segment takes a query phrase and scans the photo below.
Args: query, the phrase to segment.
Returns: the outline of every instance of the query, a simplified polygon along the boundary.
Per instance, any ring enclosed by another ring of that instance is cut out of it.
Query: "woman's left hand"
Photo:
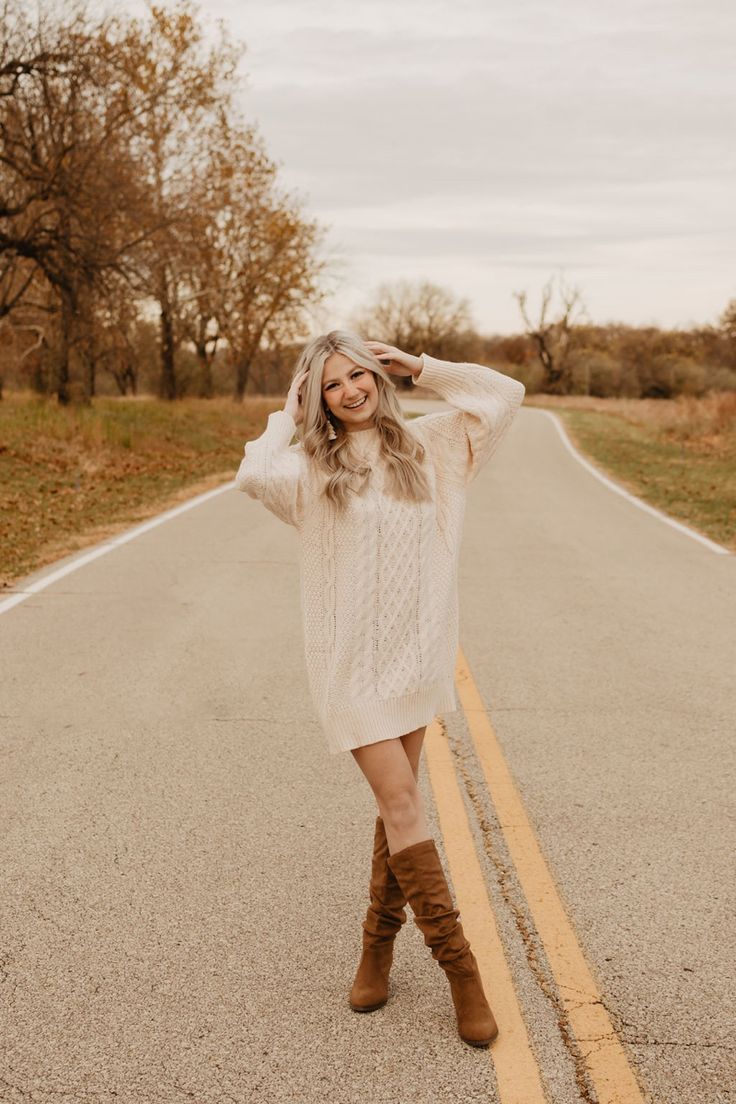
[[[383,365],[389,373],[400,376],[415,376],[422,370],[422,359],[404,352],[395,347],[381,342],[367,340],[363,342],[373,354],[381,361],[390,361]]]

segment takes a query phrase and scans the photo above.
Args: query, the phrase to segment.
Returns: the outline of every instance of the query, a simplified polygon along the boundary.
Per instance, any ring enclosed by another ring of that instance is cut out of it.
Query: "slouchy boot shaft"
[[[354,1011],[369,1012],[381,1007],[388,1000],[388,978],[393,959],[393,945],[395,936],[407,918],[405,907],[406,898],[387,862],[389,855],[388,843],[382,818],[378,815],[375,825],[373,857],[369,890],[370,902],[363,925],[363,952],[350,993],[349,1002]]]
[[[485,996],[476,960],[459,921],[460,913],[454,906],[438,852],[433,838],[412,845],[393,854],[388,861],[414,913],[415,922],[423,934],[425,943],[447,976],[456,1013],[459,1034],[464,1041],[475,1046],[487,1046],[498,1034],[497,1024]]]

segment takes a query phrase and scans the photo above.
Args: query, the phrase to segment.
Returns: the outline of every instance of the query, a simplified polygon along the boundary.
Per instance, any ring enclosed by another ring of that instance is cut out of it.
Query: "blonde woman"
[[[427,944],[448,978],[460,1038],[474,1046],[488,1046],[499,1030],[484,993],[475,958],[464,934],[426,818],[417,779],[425,729],[434,716],[458,709],[454,681],[458,636],[457,569],[467,487],[496,451],[526,393],[523,384],[491,368],[416,355],[336,329],[309,342],[298,359],[283,410],[270,414],[264,434],[246,444],[235,485],[299,531],[300,579],[306,669],[311,694],[332,755],[350,751],[371,788],[377,804],[368,910],[363,924],[362,955],[348,1000],[355,1011],[370,1012],[386,1004],[394,938],[406,918],[407,901]],[[405,421],[396,393],[395,376],[405,376],[437,392],[453,409]]]

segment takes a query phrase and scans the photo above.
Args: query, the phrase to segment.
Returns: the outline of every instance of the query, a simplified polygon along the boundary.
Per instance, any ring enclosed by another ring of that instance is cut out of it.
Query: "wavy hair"
[[[347,506],[350,493],[360,493],[367,484],[372,470],[369,463],[356,460],[349,447],[350,433],[331,411],[329,417],[322,390],[323,369],[332,353],[341,353],[354,363],[374,373],[377,390],[375,425],[380,433],[380,449],[387,462],[389,493],[401,501],[431,501],[431,489],[422,463],[425,457],[425,447],[406,429],[404,416],[396,394],[396,386],[385,368],[357,334],[346,330],[333,330],[310,341],[303,349],[296,363],[291,382],[307,370],[308,374],[301,388],[303,418],[296,431],[308,457],[327,477],[323,493],[340,512]],[[330,423],[334,426],[336,439],[329,439]]]

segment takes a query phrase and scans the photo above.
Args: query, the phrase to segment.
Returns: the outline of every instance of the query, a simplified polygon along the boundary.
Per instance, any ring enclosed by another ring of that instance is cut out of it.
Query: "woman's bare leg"
[[[390,853],[394,853],[423,840],[430,838],[421,795],[417,785],[418,766],[424,729],[399,737],[352,749],[352,754],[371,786],[384,824]]]
[[[427,726],[423,726],[411,732],[400,737],[403,746],[411,765],[415,779],[418,779],[418,772],[424,738]]]

